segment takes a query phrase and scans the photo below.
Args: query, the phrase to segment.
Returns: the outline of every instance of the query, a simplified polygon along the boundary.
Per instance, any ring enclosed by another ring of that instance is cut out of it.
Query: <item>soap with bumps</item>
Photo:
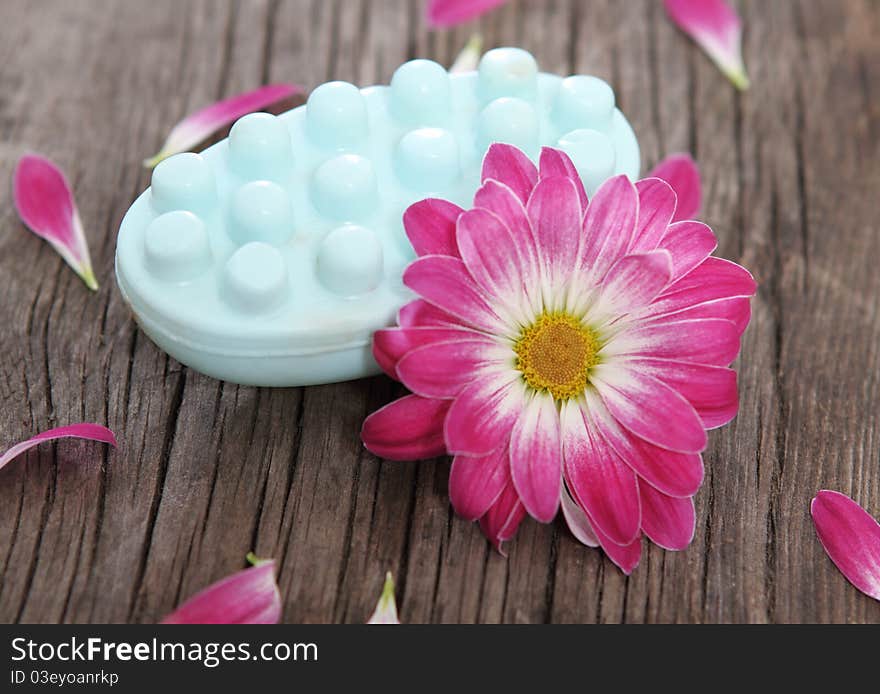
[[[359,89],[345,82],[331,82],[314,89],[305,105],[278,116],[258,112],[239,119],[226,139],[200,153],[177,154],[154,169],[150,188],[137,199],[123,219],[117,242],[116,267],[118,286],[142,328],[156,344],[180,362],[209,375],[245,385],[294,386],[349,380],[379,372],[371,354],[371,333],[392,323],[399,308],[413,297],[401,282],[402,271],[415,256],[403,230],[402,217],[407,206],[426,197],[441,197],[468,208],[478,186],[482,158],[492,141],[515,144],[535,160],[542,146],[559,147],[571,157],[590,193],[613,174],[639,175],[639,146],[607,83],[589,75],[563,77],[539,72],[534,57],[519,48],[500,48],[485,53],[476,72],[451,74],[434,61],[412,60],[397,69],[389,85]]]

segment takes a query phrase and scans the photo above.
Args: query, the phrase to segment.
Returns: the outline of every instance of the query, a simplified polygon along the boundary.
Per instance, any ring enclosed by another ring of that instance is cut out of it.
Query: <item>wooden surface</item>
[[[746,24],[745,53],[754,87],[744,95],[737,94],[698,50],[669,24],[658,0],[520,0],[480,22],[488,46],[514,44],[533,51],[545,71],[597,73],[611,82],[640,139],[646,168],[673,150],[691,150],[703,168],[706,219],[720,237],[719,254],[745,264],[761,283],[740,360],[741,412],[734,424],[710,434],[706,483],[697,496],[697,535],[688,551],[672,554],[646,544],[640,568],[628,579],[597,551],[580,547],[561,524],[524,523],[505,558],[492,551],[476,526],[455,517],[447,501],[448,460],[403,464],[378,460],[363,450],[357,433],[364,416],[401,392],[385,377],[321,387],[275,390],[240,387],[204,377],[169,359],[135,328],[113,282],[113,255],[119,220],[150,178],[139,162],[158,148],[170,125],[201,105],[267,81],[387,83],[395,66],[417,55],[449,64],[474,27],[429,34],[421,19],[421,0],[115,1],[0,0],[0,448],[49,427],[79,421],[105,422],[120,436],[120,450],[74,441],[33,451],[0,472],[0,620],[27,622],[155,621],[199,588],[243,566],[247,551],[278,559],[285,622],[364,622],[375,604],[386,569],[396,574],[401,617],[407,622],[880,621],[880,606],[848,585],[823,553],[809,520],[809,501],[819,487],[839,488],[880,516],[877,408],[880,360],[878,192],[880,188],[880,3],[864,0],[753,0],[738,2]],[[93,296],[48,246],[23,231],[11,203],[13,162],[26,150],[44,152],[64,166],[74,184],[101,286]]]

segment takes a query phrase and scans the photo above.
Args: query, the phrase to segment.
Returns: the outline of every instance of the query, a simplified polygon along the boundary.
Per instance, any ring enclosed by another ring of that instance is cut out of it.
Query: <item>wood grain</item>
[[[333,77],[363,84],[387,82],[398,63],[422,55],[449,64],[473,27],[437,33],[425,29],[420,1],[374,0],[0,1],[0,181],[10,181],[15,160],[27,149],[47,153],[70,173],[89,237],[102,290],[92,296],[49,247],[24,232],[13,210],[10,184],[0,185],[0,441],[9,444],[44,428],[80,420],[104,422],[120,435],[119,451],[76,441],[34,450],[0,472],[0,620],[7,622],[154,622],[192,592],[243,566],[247,551],[278,559],[285,622],[362,622],[371,613],[386,569],[396,574],[401,616],[407,622],[880,622],[880,605],[851,588],[822,553],[808,516],[809,499],[821,487],[841,489],[880,516],[878,448],[880,236],[875,217],[880,180],[880,5],[870,0],[750,0],[737,3],[746,24],[745,52],[754,87],[743,95],[731,89],[705,57],[668,22],[656,0],[517,0],[479,22],[488,45],[521,44],[549,71],[595,73],[611,81],[641,140],[646,168],[671,151],[691,150],[700,162],[705,184],[705,217],[721,239],[720,254],[749,266],[761,283],[739,365],[742,411],[734,424],[711,434],[705,486],[697,496],[698,527],[694,543],[682,554],[647,546],[640,568],[628,579],[596,551],[581,548],[560,524],[524,523],[506,558],[490,550],[476,526],[455,517],[447,501],[448,460],[403,464],[379,460],[362,450],[357,433],[365,415],[397,395],[401,388],[384,377],[305,389],[254,389],[211,380],[169,359],[136,330],[113,282],[114,239],[123,213],[150,179],[138,162],[157,148],[170,125],[199,105],[267,81],[294,81],[312,87]]]

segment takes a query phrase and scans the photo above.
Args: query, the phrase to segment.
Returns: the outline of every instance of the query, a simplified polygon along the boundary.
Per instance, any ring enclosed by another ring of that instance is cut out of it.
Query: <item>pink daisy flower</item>
[[[483,161],[482,182],[470,211],[436,198],[413,204],[403,216],[407,234],[419,257],[404,271],[404,283],[420,297],[400,310],[397,327],[376,332],[373,353],[383,369],[413,392],[372,414],[363,425],[362,438],[369,451],[389,459],[408,460],[453,454],[448,493],[457,514],[478,522],[495,547],[511,538],[527,513],[540,522],[552,522],[560,507],[573,534],[586,545],[599,546],[627,574],[639,563],[642,533],[661,547],[678,551],[691,543],[695,520],[693,497],[702,483],[706,430],[730,422],[738,408],[736,374],[732,369],[749,316],[755,281],[744,267],[712,256],[717,239],[704,223],[686,220],[699,204],[699,179],[691,160],[681,157],[668,160],[660,172],[681,190],[682,208],[671,185],[657,177],[633,183],[623,175],[608,180],[589,201],[574,166],[563,152],[545,147],[538,168],[514,146],[494,144]]]

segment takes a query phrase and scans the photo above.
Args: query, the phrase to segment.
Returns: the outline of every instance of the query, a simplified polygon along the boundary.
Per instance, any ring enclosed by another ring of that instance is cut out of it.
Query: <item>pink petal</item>
[[[611,414],[597,394],[587,398],[587,406],[596,429],[620,457],[628,465],[641,477],[668,496],[689,497],[695,494],[703,482],[703,461],[699,453],[679,453],[655,446],[624,429]]]
[[[482,457],[508,444],[512,428],[523,406],[523,388],[516,383],[516,374],[511,374],[506,380],[493,374],[477,378],[460,392],[450,407],[444,425],[446,448],[450,454]]]
[[[730,321],[735,325],[737,333],[741,336],[748,324],[751,314],[750,300],[746,297],[732,297],[734,298],[718,299],[675,310],[654,315],[655,306],[650,307],[640,315],[651,321],[680,320],[697,320],[707,318],[718,318]]]
[[[487,209],[497,216],[506,226],[514,238],[520,264],[519,275],[526,284],[520,290],[534,302],[539,299],[537,288],[537,278],[539,274],[538,252],[531,224],[524,205],[513,191],[507,186],[489,178],[479,189],[474,198],[474,207]]]
[[[447,200],[428,198],[415,203],[405,210],[403,221],[406,233],[417,255],[443,255],[459,257],[456,241],[456,222],[463,209]]]
[[[392,574],[389,570],[386,575],[382,593],[377,604],[374,612],[366,624],[400,624],[398,616],[395,598],[395,586]]]
[[[552,397],[537,394],[523,409],[511,432],[510,454],[511,476],[519,497],[529,514],[540,522],[551,522],[559,509],[562,475],[562,448],[559,415]]]
[[[364,422],[361,433],[362,440],[366,448],[376,455],[391,460],[418,460],[443,455],[446,451],[443,435],[443,422],[449,408],[449,401],[424,398],[414,395],[409,395],[392,402],[369,416]]]
[[[577,504],[564,484],[561,499],[561,507],[565,521],[570,530],[577,540],[586,546],[594,548],[599,546],[599,542],[589,520],[584,512]]]
[[[528,285],[523,272],[523,263],[520,257],[517,240],[511,231],[501,219],[487,209],[477,207],[462,214],[457,225],[457,242],[461,252],[461,256],[469,272],[479,285],[490,295],[502,300],[505,305],[516,305],[522,301],[524,287]]]
[[[651,541],[664,549],[676,551],[685,549],[693,539],[695,528],[695,510],[692,498],[673,498],[662,493],[642,481],[639,486],[642,504],[642,529]]]
[[[743,62],[741,49],[742,39],[742,27],[740,18],[725,0],[664,0],[665,8],[671,19],[703,49],[738,89],[746,90],[750,83]]]
[[[489,338],[464,331],[457,331],[459,335],[445,341],[426,344],[410,351],[402,357],[397,366],[398,377],[413,393],[430,398],[453,398],[476,377],[494,365],[496,369],[504,368],[500,361],[510,350],[503,349]]]
[[[413,327],[417,328],[430,327],[436,327],[466,329],[457,318],[421,299],[416,299],[403,306],[398,313],[398,324],[404,328]]]
[[[676,210],[676,194],[667,182],[655,177],[638,181],[635,185],[637,190],[639,202],[639,210],[637,223],[630,252],[637,252],[655,250],[672,220]]]
[[[612,265],[624,255],[630,247],[638,215],[639,203],[636,188],[625,175],[614,177],[603,183],[589,204],[584,218],[583,229],[583,249],[580,260],[580,267],[600,282]]]
[[[605,553],[613,563],[619,567],[625,575],[630,575],[639,563],[641,551],[641,535],[630,543],[622,546],[615,543],[606,535],[601,531],[587,514],[587,518],[590,523],[600,545]]]
[[[707,438],[701,422],[692,405],[675,391],[660,380],[631,368],[601,366],[594,368],[593,380],[609,412],[627,429],[637,436],[657,446],[682,453],[699,453],[706,447]]]
[[[452,464],[449,481],[449,490],[450,500],[456,512],[466,520],[476,520],[485,515],[500,496],[510,481],[508,448],[502,447],[486,456],[480,457],[456,456]]]
[[[577,190],[581,204],[582,212],[586,210],[588,203],[588,197],[581,178],[575,166],[567,154],[561,150],[549,147],[542,147],[539,164],[539,178],[547,178],[557,176],[566,177],[572,180]]]
[[[700,487],[704,477],[702,458],[699,454],[685,454],[667,450],[653,445],[624,429],[619,425],[596,394],[587,399],[587,406],[597,430],[621,458],[642,478],[646,480],[653,486],[669,496],[682,497],[692,497]]]
[[[520,150],[513,145],[501,143],[493,143],[489,147],[483,161],[481,180],[484,184],[489,179],[495,180],[509,187],[525,206],[538,180],[538,173],[537,169],[530,159]]]
[[[632,469],[624,463],[598,432],[587,409],[573,402],[563,407],[563,443],[565,479],[574,496],[590,516],[594,528],[600,530],[618,545],[628,545],[639,536],[641,514],[637,478]]]
[[[36,435],[29,439],[13,446],[0,457],[0,469],[22,453],[44,442],[57,440],[63,438],[76,438],[106,443],[116,447],[117,442],[112,431],[98,424],[82,423],[51,429]]]
[[[85,234],[69,183],[61,170],[50,160],[42,156],[29,154],[24,156],[18,161],[14,174],[14,203],[21,219],[30,230],[48,242],[92,291],[98,290],[98,285],[92,267]]]
[[[688,361],[721,366],[727,366],[735,360],[740,348],[740,333],[733,321],[722,319],[708,318],[693,320],[670,320],[646,322],[627,329],[616,336],[606,349],[605,353],[620,356],[626,355]]]
[[[281,617],[281,599],[275,579],[275,562],[270,560],[258,565],[235,573],[204,589],[192,597],[162,620],[162,624],[276,624]]]
[[[731,261],[715,257],[709,257],[694,270],[678,280],[664,292],[664,297],[669,297],[681,292],[692,292],[700,289],[704,294],[696,296],[690,305],[704,301],[720,298],[727,298],[737,296],[751,296],[755,294],[757,286],[751,274],[743,267]]]
[[[699,266],[669,286],[661,296],[657,298],[647,310],[646,315],[660,316],[670,314],[702,304],[723,299],[753,296],[756,290],[756,283],[749,272],[735,263],[711,256]]]
[[[655,250],[650,252],[625,255],[609,271],[603,283],[601,301],[605,310],[619,314],[627,313],[646,306],[663,290],[670,281],[672,270],[672,258],[666,250]]]
[[[828,555],[841,572],[855,587],[870,597],[880,601],[880,524],[852,499],[836,491],[821,490],[811,503],[811,512],[818,537]]]
[[[407,267],[403,275],[403,283],[431,304],[471,325],[494,333],[498,331],[501,322],[474,281],[463,261],[457,258],[436,255],[419,257]]]
[[[449,27],[470,21],[504,4],[508,0],[429,0],[427,7],[427,20],[429,25],[433,27]]]
[[[547,278],[557,287],[569,278],[575,266],[580,246],[582,213],[577,191],[571,179],[557,176],[539,180],[527,203],[527,210],[537,244],[539,260]]]
[[[497,550],[503,555],[502,543],[512,538],[526,514],[525,508],[520,501],[512,483],[509,483],[493,505],[480,520],[480,528]]]
[[[453,340],[476,334],[470,331],[455,329],[426,327],[428,328],[391,328],[379,330],[374,333],[372,353],[378,364],[390,377],[400,381],[397,371],[397,365],[400,359],[410,351],[427,344]]]
[[[670,252],[673,262],[673,278],[677,279],[685,275],[703,263],[717,247],[717,240],[711,229],[705,224],[695,221],[682,221],[670,225],[659,245]]]
[[[160,151],[152,157],[144,161],[144,166],[152,168],[164,159],[174,154],[187,151],[206,139],[219,129],[231,124],[243,116],[253,112],[260,111],[277,102],[304,93],[303,87],[292,84],[274,84],[260,87],[254,90],[219,101],[201,109],[190,115],[180,122],[172,129]]]
[[[702,205],[701,177],[697,165],[690,155],[684,153],[671,155],[659,163],[648,176],[661,179],[670,185],[677,197],[677,202],[673,222],[696,218]]]
[[[633,367],[643,372],[648,373],[662,380],[682,395],[693,405],[706,429],[716,428],[728,423],[736,416],[738,409],[737,375],[735,371],[724,367],[656,359],[640,359],[629,362]]]

